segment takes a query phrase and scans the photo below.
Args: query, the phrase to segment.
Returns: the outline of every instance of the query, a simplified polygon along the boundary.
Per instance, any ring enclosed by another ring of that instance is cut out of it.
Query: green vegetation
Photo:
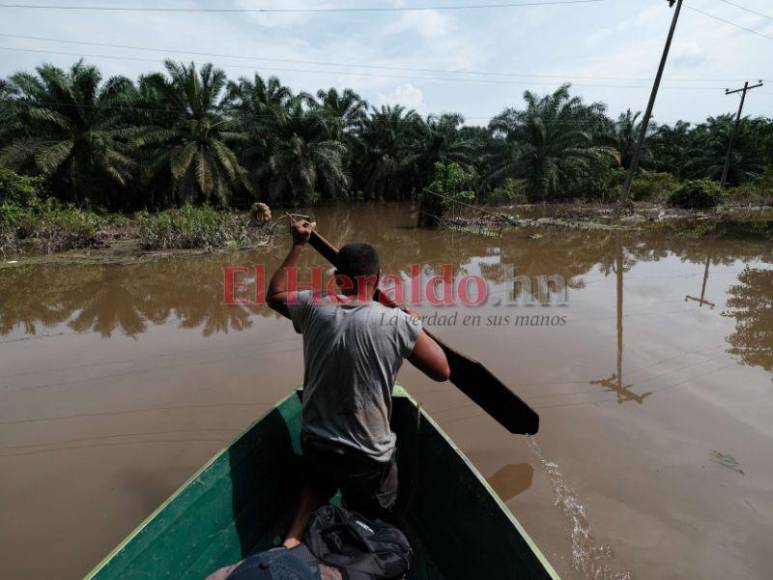
[[[350,89],[295,94],[277,78],[247,77],[233,81],[213,66],[165,62],[165,70],[141,76],[136,82],[122,76],[104,79],[97,68],[77,61],[68,71],[47,65],[0,80],[0,250],[4,255],[30,247],[50,252],[63,249],[96,247],[114,238],[139,237],[143,247],[159,249],[253,245],[262,234],[234,212],[262,201],[271,205],[306,205],[333,200],[421,200],[421,225],[436,226],[455,201],[503,204],[571,201],[608,202],[619,198],[640,125],[640,114],[630,111],[610,120],[602,103],[586,103],[564,86],[548,96],[525,92],[525,106],[506,109],[484,127],[466,125],[461,114],[422,115],[399,106],[372,107]],[[720,116],[694,126],[688,123],[650,127],[639,176],[633,185],[634,200],[664,203],[680,208],[705,209],[727,202],[756,206],[773,204],[773,119],[742,119],[731,162],[728,191],[718,187],[732,124],[731,116]]]
[[[146,249],[178,249],[231,247],[236,248],[245,247],[255,244],[244,216],[230,212],[218,211],[210,207],[194,207],[187,205],[179,209],[172,209],[152,214],[145,212],[138,215],[139,229],[139,237],[142,247]]]
[[[568,84],[551,95],[540,97],[528,91],[524,95],[527,105],[526,110],[509,109],[493,119],[490,125],[493,141],[489,179],[496,183],[510,177],[524,177],[527,182],[527,191],[531,201],[549,201],[573,197],[587,187],[599,171],[610,168],[621,159],[615,148],[594,142],[594,134],[600,134],[604,127],[604,105],[597,103],[585,105],[579,97],[570,97]]]
[[[667,199],[670,194],[678,187],[678,181],[672,174],[667,172],[647,171],[642,171],[632,185],[631,192],[634,201],[654,201],[661,202]],[[617,190],[619,195],[623,192],[623,177],[621,174],[621,179]]]
[[[49,253],[63,249],[99,246],[98,233],[106,221],[90,211],[82,210],[61,202],[53,198],[41,199],[39,193],[43,183],[42,179],[36,177],[20,176],[9,170],[0,170],[0,254],[5,255],[18,252],[22,245],[32,245],[40,248]]]
[[[441,225],[444,213],[457,202],[470,203],[475,200],[475,193],[470,188],[474,180],[474,175],[464,169],[456,162],[447,163],[437,162],[434,167],[435,178],[424,191],[421,200],[419,223],[419,227],[437,227]]]
[[[50,65],[40,66],[35,73],[18,73],[0,82],[0,167],[41,179],[46,195],[85,209],[126,212],[165,210],[186,204],[245,209],[258,200],[274,205],[304,205],[326,200],[418,200],[434,179],[435,163],[455,163],[472,177],[468,188],[479,202],[506,201],[550,202],[576,200],[608,202],[618,196],[640,125],[640,114],[629,111],[613,121],[602,103],[586,103],[571,94],[568,84],[548,96],[525,92],[525,106],[505,109],[486,126],[467,126],[459,114],[421,116],[400,106],[372,107],[350,89],[295,94],[276,77],[230,79],[210,64],[199,67],[168,61],[164,71],[143,75],[135,82],[123,77],[104,79],[96,67],[79,62],[66,71]],[[677,188],[676,181],[720,178],[733,120],[729,115],[709,119],[699,124],[651,125],[642,162],[644,172],[635,185],[635,199],[661,201]],[[728,199],[751,203],[769,203],[773,160],[773,119],[745,118],[741,123],[730,169],[729,186],[738,188]]]
[[[679,186],[668,198],[669,205],[683,209],[709,209],[714,208],[719,205],[723,198],[723,193],[721,188],[717,182],[707,179],[688,181]]]
[[[48,253],[64,250],[101,247],[115,239],[138,239],[142,248],[150,250],[201,248],[210,249],[226,247],[241,248],[262,243],[271,225],[266,223],[271,216],[269,208],[258,203],[253,210],[253,224],[249,221],[248,216],[231,211],[217,210],[209,206],[194,207],[188,204],[179,209],[170,209],[151,214],[145,211],[132,215],[100,213],[62,202],[53,197],[43,198],[44,180],[38,177],[21,176],[9,170],[0,170],[0,254],[4,256],[21,253],[26,250]]]
[[[110,222],[90,211],[63,204],[54,199],[50,198],[42,202],[36,201],[27,205],[4,203],[0,206],[0,254],[5,255],[18,253],[24,246],[50,253],[66,249],[96,247],[102,244],[100,232]]]
[[[526,180],[514,178],[506,178],[502,184],[494,189],[486,198],[487,202],[493,204],[525,204],[529,201],[526,194],[527,190],[527,185]]]

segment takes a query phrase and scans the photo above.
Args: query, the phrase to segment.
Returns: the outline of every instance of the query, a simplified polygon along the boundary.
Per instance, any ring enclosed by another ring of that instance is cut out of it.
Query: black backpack
[[[314,513],[305,533],[304,542],[312,553],[321,561],[341,570],[347,580],[396,580],[404,578],[411,567],[413,551],[404,533],[395,527],[380,520],[371,521],[358,514],[333,505],[325,505]]]

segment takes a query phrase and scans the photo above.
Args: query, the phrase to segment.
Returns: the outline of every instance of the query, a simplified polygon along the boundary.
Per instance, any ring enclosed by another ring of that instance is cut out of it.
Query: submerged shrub
[[[4,258],[10,254],[15,254],[18,250],[17,239],[15,233],[12,228],[9,228],[0,218],[0,253]]]
[[[669,205],[683,209],[708,209],[716,207],[723,199],[722,189],[718,183],[712,180],[705,179],[687,181],[671,193],[668,199]]]
[[[41,241],[47,253],[70,249],[74,249],[101,246],[97,234],[103,219],[93,213],[73,208],[60,206],[42,214],[41,222],[35,232],[35,237]]]
[[[527,181],[524,179],[510,178],[506,178],[502,185],[498,186],[486,197],[485,202],[493,204],[524,204],[528,203],[527,190]]]
[[[178,209],[167,210],[154,214],[142,213],[138,215],[140,243],[146,249],[182,249],[199,248],[240,247],[248,244],[251,240],[245,218],[235,213],[218,211],[210,207],[195,207],[188,205]]]
[[[434,179],[422,195],[418,223],[419,227],[426,227],[431,228],[440,226],[445,212],[458,203],[469,203],[475,200],[475,194],[470,188],[474,178],[474,174],[465,170],[460,164],[453,162],[445,164],[437,161],[434,165]]]
[[[642,171],[634,180],[632,184],[631,191],[632,199],[636,201],[653,201],[666,199],[675,189],[678,185],[677,179],[670,173],[666,172],[652,172]]]
[[[763,173],[758,178],[753,181],[742,184],[730,190],[728,195],[733,202],[743,204],[765,206],[773,206],[773,165],[768,165]]]
[[[0,204],[0,236],[2,237],[3,253],[19,252],[20,241],[29,240],[48,253],[65,250],[99,246],[98,233],[105,220],[94,213],[63,204],[52,198],[40,201],[35,197],[28,199],[25,204],[6,200]]]

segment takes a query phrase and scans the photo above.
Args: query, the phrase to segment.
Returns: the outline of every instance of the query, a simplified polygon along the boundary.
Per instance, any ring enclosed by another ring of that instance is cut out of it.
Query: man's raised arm
[[[292,221],[292,246],[284,261],[273,275],[270,281],[267,292],[267,303],[269,307],[286,317],[291,318],[287,304],[288,298],[288,269],[295,267],[300,254],[317,223],[306,220]]]

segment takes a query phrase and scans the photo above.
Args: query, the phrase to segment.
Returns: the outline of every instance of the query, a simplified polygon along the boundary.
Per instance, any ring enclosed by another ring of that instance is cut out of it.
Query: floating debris
[[[728,454],[724,454],[719,452],[715,450],[711,452],[710,457],[711,461],[723,466],[744,476],[744,472],[741,468],[740,465],[734,457]]]

